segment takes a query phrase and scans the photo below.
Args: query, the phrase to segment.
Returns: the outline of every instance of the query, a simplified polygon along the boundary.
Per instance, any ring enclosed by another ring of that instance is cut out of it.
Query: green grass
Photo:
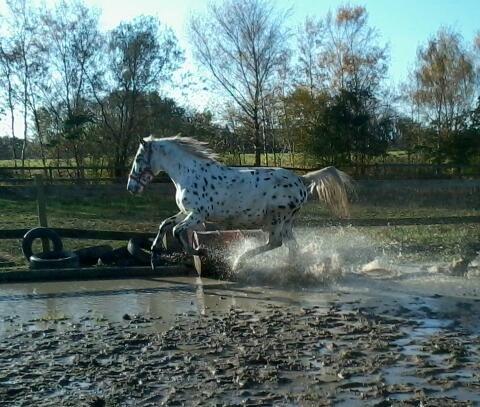
[[[124,193],[108,197],[102,194],[81,198],[66,195],[57,197],[50,197],[47,210],[49,226],[58,227],[108,230],[156,232],[161,221],[178,210],[172,197],[160,197],[152,192],[148,192],[139,197]],[[426,252],[435,252],[441,257],[458,255],[479,246],[480,224],[461,225],[411,226],[357,228],[364,234],[368,236],[379,245],[393,245],[409,247],[423,247]],[[480,209],[460,207],[456,208],[446,204],[400,207],[356,203],[352,207],[352,218],[372,219],[377,218],[436,217],[480,215]],[[32,200],[2,196],[0,200],[0,229],[30,228],[37,226],[36,203]],[[331,218],[330,214],[322,204],[311,203],[300,211],[297,224],[307,224],[321,218]],[[0,240],[0,257],[16,261],[19,265],[24,263],[20,250],[20,242],[16,240]],[[68,239],[64,244],[69,250],[99,243],[95,241],[87,241]],[[109,242],[115,247],[127,242]]]
[[[293,154],[287,153],[268,153],[267,155],[261,154],[261,165],[266,166],[268,161],[268,166],[273,166],[276,158],[276,166],[307,168],[319,166],[319,160],[303,153],[297,153]],[[224,153],[220,155],[220,160],[226,164],[231,165],[254,165],[255,157],[254,153],[240,154],[242,155]],[[380,163],[386,162],[389,163],[407,163],[407,152],[403,150],[392,150],[388,152],[386,157],[380,157],[372,161]],[[46,164],[54,166],[59,165],[66,166],[75,165],[74,159],[46,159]],[[43,161],[40,159],[28,159],[24,162],[26,166],[43,166]],[[14,160],[0,160],[0,167],[13,167],[15,164]],[[97,161],[86,158],[85,165],[98,165]],[[17,160],[17,166],[21,166],[21,160]]]

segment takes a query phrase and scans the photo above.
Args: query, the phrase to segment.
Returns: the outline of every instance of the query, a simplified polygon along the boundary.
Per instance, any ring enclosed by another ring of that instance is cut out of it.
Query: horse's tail
[[[352,178],[345,173],[331,166],[320,170],[310,172],[302,176],[302,179],[309,189],[309,193],[313,194],[316,189],[319,199],[322,201],[339,217],[349,217],[349,206],[348,197],[355,192]]]

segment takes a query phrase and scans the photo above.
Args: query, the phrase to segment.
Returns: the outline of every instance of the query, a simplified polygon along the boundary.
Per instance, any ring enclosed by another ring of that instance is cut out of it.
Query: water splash
[[[382,254],[382,249],[359,231],[350,227],[324,228],[297,228],[295,233],[300,249],[293,263],[289,261],[288,249],[285,245],[279,248],[257,256],[249,260],[242,269],[234,273],[233,277],[237,280],[253,284],[270,284],[291,287],[307,287],[313,285],[320,286],[336,281],[346,273],[356,272],[364,264],[370,262]],[[247,239],[230,247],[224,257],[230,268],[238,256],[250,249],[264,243],[253,239]]]
[[[349,227],[311,228],[295,228],[295,235],[299,244],[300,250],[293,262],[289,262],[288,249],[285,245],[279,248],[251,258],[239,271],[231,272],[234,262],[243,252],[266,243],[252,238],[240,241],[216,253],[224,269],[230,272],[219,273],[221,278],[231,279],[253,285],[264,285],[288,288],[320,288],[350,277],[371,280],[417,280],[434,277],[441,278],[458,274],[452,273],[452,263],[441,263],[438,258],[432,258],[428,261],[421,259],[404,252],[401,245],[372,238],[364,233],[361,228]]]

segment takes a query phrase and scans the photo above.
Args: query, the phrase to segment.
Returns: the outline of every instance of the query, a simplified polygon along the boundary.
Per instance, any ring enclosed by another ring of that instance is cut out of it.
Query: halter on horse
[[[137,152],[128,181],[127,190],[134,193],[141,193],[146,185],[161,171],[166,171],[176,186],[176,202],[180,212],[162,221],[152,247],[152,251],[161,249],[161,242],[167,228],[173,226],[173,233],[181,242],[186,252],[190,254],[199,254],[188,244],[187,231],[203,229],[206,221],[225,223],[238,228],[260,228],[269,234],[268,244],[247,251],[237,258],[234,268],[238,268],[249,258],[266,251],[279,247],[285,242],[288,247],[291,258],[299,249],[292,230],[294,217],[300,208],[306,203],[308,196],[317,191],[318,196],[335,213],[340,216],[348,216],[348,192],[352,190],[351,180],[349,176],[333,167],[329,167],[300,176],[288,170],[280,168],[253,168],[243,169],[228,167],[217,161],[214,153],[203,143],[191,138],[178,136],[162,139],[149,138],[142,140]]]

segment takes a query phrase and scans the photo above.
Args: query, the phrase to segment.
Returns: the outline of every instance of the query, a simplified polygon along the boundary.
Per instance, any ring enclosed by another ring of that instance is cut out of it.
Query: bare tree
[[[323,87],[325,78],[324,69],[320,62],[320,55],[324,39],[325,31],[324,26],[322,21],[311,17],[307,17],[303,25],[299,28],[297,37],[298,47],[298,62],[299,80],[297,79],[298,84],[308,88],[312,97]]]
[[[277,12],[272,3],[262,0],[225,0],[222,4],[210,3],[206,16],[192,17],[190,24],[190,36],[196,58],[210,73],[216,81],[233,100],[246,117],[252,128],[256,167],[261,164],[262,138],[262,95],[267,95],[277,65],[284,51],[287,39],[287,33],[284,24],[287,13]]]
[[[139,128],[143,118],[140,113],[141,107],[145,100],[142,96],[151,91],[159,90],[163,85],[170,81],[172,73],[178,68],[183,59],[183,53],[179,47],[176,37],[170,29],[163,27],[156,18],[143,16],[137,18],[130,22],[122,23],[106,36],[104,54],[91,68],[85,70],[92,93],[96,101],[103,126],[104,135],[109,148],[112,152],[111,158],[115,167],[120,170],[125,167],[132,148],[136,146],[138,138],[146,135],[139,132]]]
[[[16,110],[15,107],[15,100],[16,98],[14,81],[15,59],[16,57],[12,49],[11,44],[4,40],[2,44],[0,44],[0,63],[1,75],[0,79],[1,89],[5,94],[6,104],[9,112],[10,120],[11,142],[11,150],[15,165],[16,167],[18,155],[16,146],[15,121]]]
[[[11,47],[9,53],[13,57],[10,61],[11,75],[12,95],[16,96],[15,104],[20,104],[23,118],[23,141],[21,151],[21,156],[22,168],[25,165],[26,153],[29,131],[29,116],[31,105],[31,91],[32,79],[38,72],[41,67],[38,56],[38,48],[39,44],[36,33],[38,26],[36,19],[37,17],[37,12],[27,0],[7,0],[8,15],[3,19],[3,23],[7,28],[9,34],[8,41]]]
[[[434,125],[438,135],[437,146],[444,139],[448,138],[451,132],[457,130],[464,120],[464,114],[471,109],[475,92],[476,77],[473,56],[464,44],[460,35],[446,28],[441,28],[434,38],[430,39],[425,47],[420,47],[417,54],[418,58],[416,67],[414,71],[415,84],[412,94],[414,102],[418,104],[426,121]]]
[[[34,133],[31,129],[31,121],[33,117],[34,130],[36,130],[37,139],[43,164],[46,165],[46,155],[44,141],[37,117],[37,110],[41,96],[39,91],[48,71],[46,59],[42,59],[42,54],[45,54],[45,43],[40,33],[39,11],[32,3],[25,0],[8,0],[7,5],[7,15],[2,17],[2,23],[5,29],[5,36],[2,40],[0,55],[0,61],[4,75],[5,88],[8,96],[8,106],[10,115],[12,139],[12,148],[14,152],[14,158],[18,157],[16,138],[16,116],[20,112],[22,116],[23,137],[20,155],[23,168],[25,165],[26,153],[30,138]]]
[[[388,46],[379,44],[379,35],[377,31],[368,25],[368,13],[364,7],[356,6],[342,6],[337,9],[335,14],[329,13],[324,21],[325,41],[319,56],[319,62],[324,68],[328,86],[334,93],[338,93],[341,89],[357,92],[367,89],[371,91],[376,91],[387,72]]]
[[[73,153],[78,168],[82,166],[86,148],[84,127],[90,121],[91,93],[86,80],[86,72],[97,56],[100,50],[100,35],[98,19],[99,15],[97,11],[90,8],[80,1],[70,2],[63,0],[50,9],[45,9],[41,14],[41,34],[45,44],[43,56],[44,64],[48,67],[49,72],[42,84],[42,98],[43,104],[58,124],[56,144],[63,140]],[[38,134],[42,132],[38,115],[38,109],[34,109],[34,117]],[[61,140],[57,136],[62,136]]]

